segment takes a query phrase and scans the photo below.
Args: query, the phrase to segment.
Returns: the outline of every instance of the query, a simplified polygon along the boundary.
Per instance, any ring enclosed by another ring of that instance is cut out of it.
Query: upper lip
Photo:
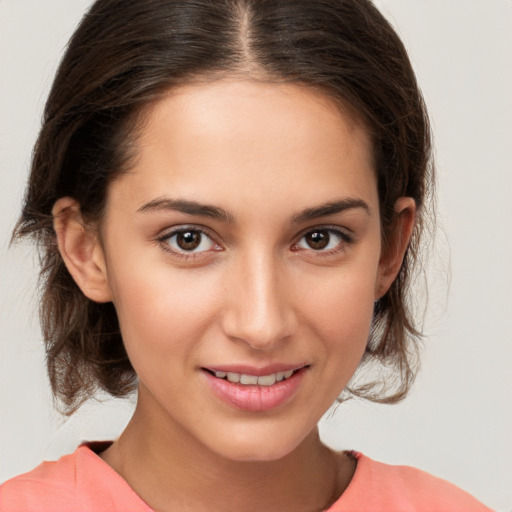
[[[279,372],[284,372],[292,370],[295,371],[310,365],[303,363],[296,364],[278,363],[274,363],[263,366],[258,366],[243,364],[222,364],[202,367],[212,372],[220,371],[228,373],[236,373],[248,375],[261,376],[268,375]]]

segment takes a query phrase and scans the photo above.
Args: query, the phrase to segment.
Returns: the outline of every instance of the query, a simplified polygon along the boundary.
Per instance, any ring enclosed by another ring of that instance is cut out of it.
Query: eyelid
[[[216,237],[211,234],[211,230],[201,225],[189,224],[181,224],[168,228],[156,237],[156,241],[160,243],[162,247],[162,249],[171,254],[184,259],[194,259],[207,256],[212,251],[218,251],[222,250],[220,244],[216,241]],[[197,252],[193,251],[179,250],[171,247],[167,242],[171,238],[176,235],[188,231],[192,231],[200,233],[211,241],[215,248]]]
[[[295,242],[293,243],[292,248],[296,247],[301,240],[309,233],[317,231],[326,231],[337,236],[340,240],[339,247],[328,250],[316,250],[312,248],[296,248],[295,251],[306,251],[311,252],[319,256],[326,256],[337,253],[344,250],[346,246],[354,243],[354,237],[352,233],[348,228],[344,228],[340,226],[330,225],[317,225],[306,228],[298,235]]]
[[[210,229],[204,226],[195,224],[180,224],[165,229],[162,233],[157,236],[155,240],[161,244],[163,250],[175,256],[186,259],[194,259],[202,257],[206,257],[212,252],[222,251],[223,249],[217,240],[216,236],[212,234]],[[336,225],[315,225],[302,230],[292,245],[293,252],[305,251],[310,252],[318,256],[328,256],[345,250],[346,246],[354,243],[354,236],[350,229]],[[178,234],[187,231],[193,231],[198,232],[210,239],[215,248],[197,252],[182,250],[177,250],[171,247],[167,242],[169,239]],[[297,246],[301,239],[309,233],[316,231],[326,231],[334,235],[340,239],[338,246],[332,249],[326,250],[316,250],[312,248],[299,248]]]

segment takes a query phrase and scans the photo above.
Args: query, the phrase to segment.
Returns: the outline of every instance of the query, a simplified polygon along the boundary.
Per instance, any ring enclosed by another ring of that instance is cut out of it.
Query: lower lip
[[[297,392],[305,372],[307,368],[302,368],[294,373],[292,376],[271,386],[247,385],[232,383],[225,379],[221,379],[216,377],[207,371],[203,370],[205,376],[210,387],[219,398],[228,404],[240,410],[252,412],[262,412],[274,409],[288,402]]]

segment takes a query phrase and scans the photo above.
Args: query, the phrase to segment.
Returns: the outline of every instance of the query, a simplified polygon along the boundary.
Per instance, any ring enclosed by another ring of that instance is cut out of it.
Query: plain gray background
[[[430,285],[423,367],[414,390],[404,404],[385,406],[355,402],[341,406],[321,427],[323,437],[334,447],[356,449],[384,462],[413,465],[454,482],[497,510],[512,512],[512,298],[512,150],[512,2],[508,0],[383,0],[376,2],[397,28],[408,48],[433,121],[439,184],[439,232],[436,240],[434,260],[428,271]],[[44,458],[55,458],[74,449],[80,440],[116,437],[129,417],[132,402],[92,403],[67,422],[53,411],[44,369],[44,359],[38,327],[36,281],[37,258],[29,244],[8,247],[10,232],[18,215],[33,144],[50,83],[64,45],[90,0],[0,0],[0,285],[0,481],[32,468]]]

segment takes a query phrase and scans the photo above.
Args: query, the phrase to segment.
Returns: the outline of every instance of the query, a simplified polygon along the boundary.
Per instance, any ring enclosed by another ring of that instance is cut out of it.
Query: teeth
[[[258,384],[258,376],[252,375],[241,374],[240,377],[240,383],[246,385],[254,385]]]
[[[270,374],[272,375],[262,376],[258,376],[257,381],[258,385],[265,386],[270,386],[276,383],[276,374]]]
[[[233,383],[238,383],[240,380],[241,375],[239,373],[227,372],[227,380]]]
[[[225,378],[230,382],[235,383],[239,383],[243,385],[250,385],[271,386],[277,382],[282,381],[291,377],[295,370],[290,370],[285,372],[279,372],[268,375],[260,376],[236,373],[232,372],[215,371],[214,373],[217,378]]]

